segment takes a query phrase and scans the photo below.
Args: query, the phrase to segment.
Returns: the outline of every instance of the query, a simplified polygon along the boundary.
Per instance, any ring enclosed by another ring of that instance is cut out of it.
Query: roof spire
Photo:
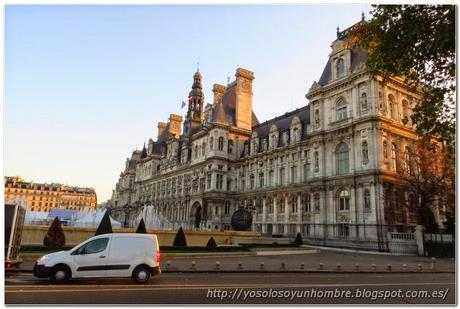
[[[199,59],[197,62],[197,72],[199,72]]]
[[[361,22],[363,22],[364,24],[365,19],[365,15],[364,11],[362,11]]]
[[[339,38],[340,31],[338,25],[336,29],[337,31],[337,38]]]

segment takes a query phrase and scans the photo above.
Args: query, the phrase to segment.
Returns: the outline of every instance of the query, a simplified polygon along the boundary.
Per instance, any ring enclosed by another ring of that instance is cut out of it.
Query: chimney
[[[169,121],[169,132],[174,135],[177,139],[180,137],[182,124],[183,118],[181,115],[174,114],[170,114]]]
[[[167,124],[163,122],[159,122],[158,125],[158,139],[160,139],[161,135],[162,135],[167,125]]]
[[[236,77],[237,88],[236,91],[236,104],[235,113],[236,127],[247,130],[252,130],[252,84],[254,77],[253,72],[242,68],[238,68],[235,75]]]
[[[217,105],[222,99],[227,89],[227,87],[216,83],[216,84],[213,85],[213,90],[214,96],[213,105]]]

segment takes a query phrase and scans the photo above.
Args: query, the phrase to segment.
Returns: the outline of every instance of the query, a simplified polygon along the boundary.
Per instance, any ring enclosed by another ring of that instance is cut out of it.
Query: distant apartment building
[[[19,177],[4,177],[5,187],[5,202],[18,202],[26,206],[29,211],[47,212],[52,208],[72,209],[76,210],[84,208],[95,209],[97,204],[97,198],[95,190],[92,188],[74,187],[56,183],[36,183],[32,181],[29,182]]]

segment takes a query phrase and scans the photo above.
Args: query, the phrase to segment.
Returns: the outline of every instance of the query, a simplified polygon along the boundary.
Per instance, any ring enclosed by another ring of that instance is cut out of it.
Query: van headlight
[[[37,260],[37,264],[44,264],[49,257],[48,255],[45,255],[41,257]]]

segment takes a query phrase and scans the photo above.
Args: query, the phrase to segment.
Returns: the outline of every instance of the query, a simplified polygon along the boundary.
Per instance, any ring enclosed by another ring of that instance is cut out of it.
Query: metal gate
[[[426,252],[428,256],[437,257],[446,257],[455,258],[455,238],[453,234],[435,234],[425,233],[424,236],[424,247]]]

